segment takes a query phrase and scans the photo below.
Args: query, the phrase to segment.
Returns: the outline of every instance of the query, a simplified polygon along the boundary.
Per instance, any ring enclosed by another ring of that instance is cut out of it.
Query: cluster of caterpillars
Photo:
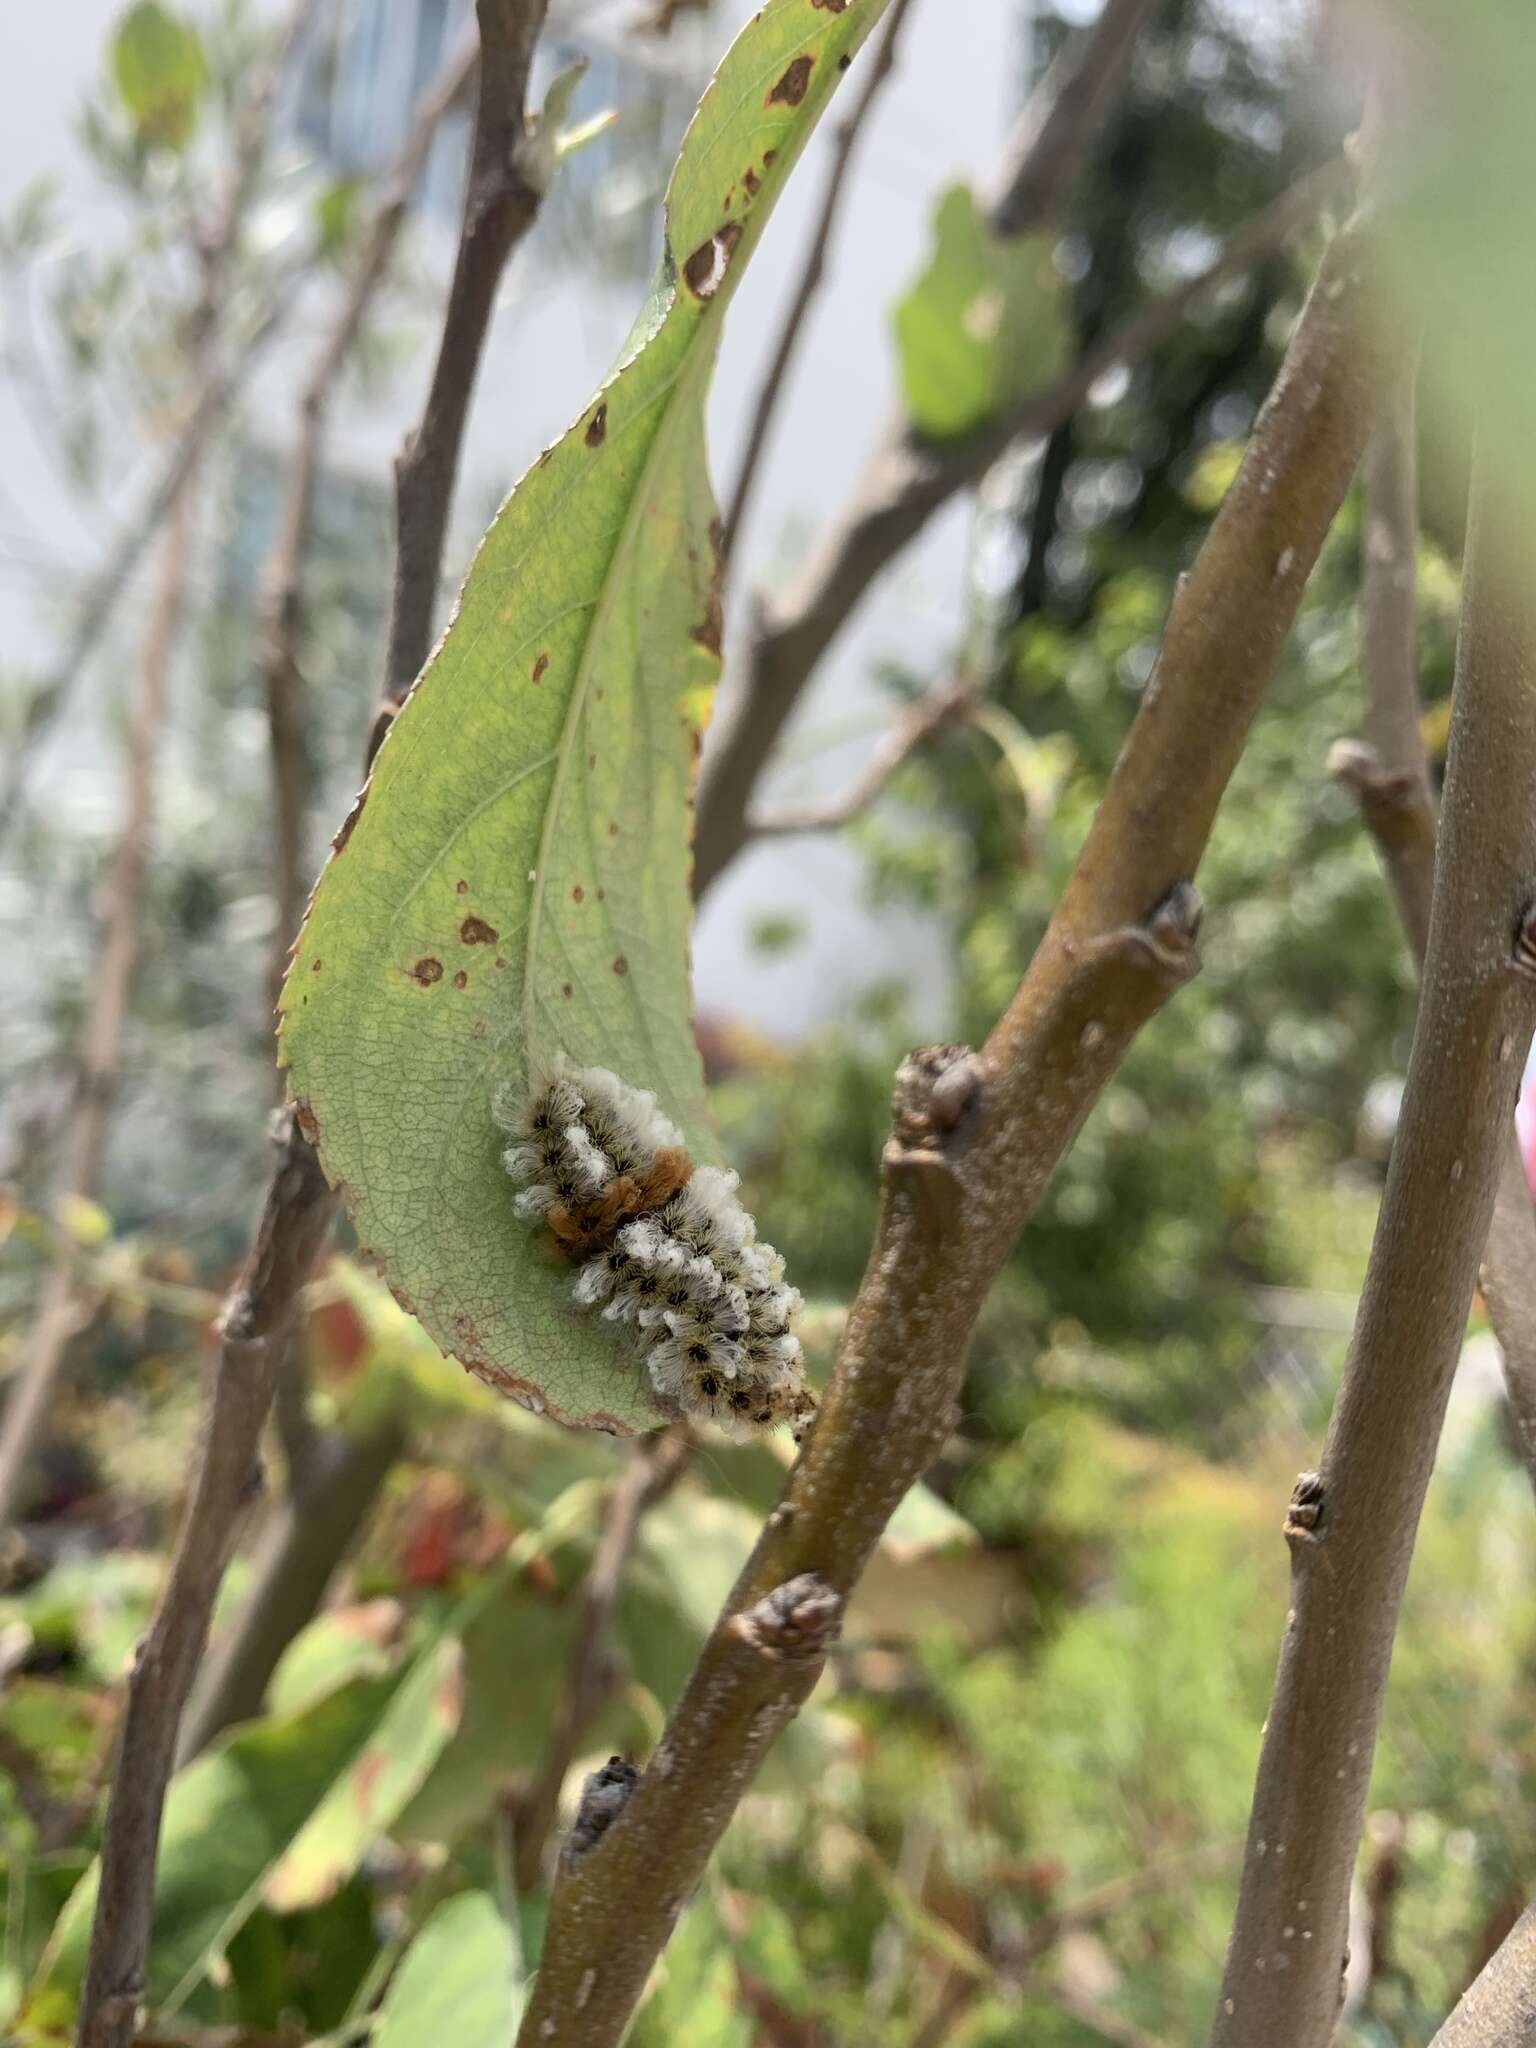
[[[525,1220],[542,1220],[560,1254],[578,1268],[572,1288],[578,1303],[631,1331],[660,1411],[707,1418],[733,1430],[788,1423],[798,1432],[813,1411],[795,1329],[802,1298],[784,1279],[784,1261],[772,1247],[757,1240],[755,1223],[736,1197],[737,1174],[694,1164],[677,1129],[659,1110],[653,1093],[633,1088],[604,1068],[577,1068],[561,1057],[525,1090],[503,1090],[494,1103],[495,1120],[512,1139],[502,1159],[519,1190],[514,1207]]]

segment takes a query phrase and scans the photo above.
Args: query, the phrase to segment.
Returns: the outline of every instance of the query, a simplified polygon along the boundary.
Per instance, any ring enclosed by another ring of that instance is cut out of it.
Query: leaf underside
[[[301,1122],[356,1226],[361,1246],[437,1343],[498,1389],[565,1421],[630,1433],[660,1421],[627,1338],[570,1299],[571,1268],[514,1215],[490,1098],[558,1049],[655,1092],[701,1161],[717,1156],[692,1029],[689,978],[691,779],[719,663],[719,615],[702,415],[725,305],[795,156],[885,0],[770,0],[731,47],[689,127],[669,189],[664,264],[618,368],[570,430],[522,478],[481,543],[450,627],[394,723],[317,886],[283,994],[280,1050]]]

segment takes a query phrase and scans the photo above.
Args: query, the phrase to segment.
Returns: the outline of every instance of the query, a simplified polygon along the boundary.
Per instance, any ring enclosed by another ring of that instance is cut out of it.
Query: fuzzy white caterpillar
[[[802,1305],[777,1252],[757,1240],[755,1223],[736,1197],[736,1173],[693,1164],[675,1126],[659,1111],[653,1093],[632,1088],[604,1068],[575,1068],[562,1057],[525,1092],[503,1089],[492,1106],[496,1121],[512,1139],[502,1158],[519,1190],[514,1207],[524,1220],[542,1219],[563,1255],[579,1267],[572,1288],[577,1303],[630,1330],[660,1410],[705,1417],[736,1431],[786,1422],[799,1431],[813,1410],[794,1327]]]

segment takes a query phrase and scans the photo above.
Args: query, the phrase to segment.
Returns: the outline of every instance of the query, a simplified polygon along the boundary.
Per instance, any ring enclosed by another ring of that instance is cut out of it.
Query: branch
[[[166,1581],[130,1674],[104,1829],[97,1900],[77,2025],[77,2048],[130,2048],[144,1989],[160,1822],[183,1707],[206,1646],[212,1609],[244,1510],[259,1485],[258,1440],[271,1401],[276,1352],[286,1339],[297,1293],[313,1272],[327,1239],[334,1209],[316,1160],[290,1113],[280,1118],[280,1161],[271,1183],[249,1265],[225,1312],[220,1351],[191,1493]]]
[[[1291,1602],[1258,1773],[1236,1916],[1212,2048],[1255,2048],[1281,2039],[1291,2048],[1324,2048],[1334,2035],[1345,1952],[1349,1892],[1398,1612],[1483,1245],[1519,1076],[1516,1047],[1528,1043],[1536,1016],[1536,979],[1525,962],[1536,945],[1536,632],[1511,599],[1519,589],[1486,483],[1477,482],[1467,555],[1447,786],[1424,985],[1399,1127],[1352,1342],[1319,1470],[1299,1480],[1286,1528],[1292,1556]]]
[[[1536,1908],[1533,1904],[1524,1913],[1434,2037],[1430,2048],[1536,2048]]]
[[[951,497],[980,478],[1015,440],[1047,436],[1082,405],[1098,379],[1115,366],[1135,366],[1178,333],[1191,307],[1213,288],[1271,253],[1340,189],[1342,164],[1333,162],[1304,178],[1237,231],[1203,272],[1141,306],[1119,329],[1088,350],[1068,374],[960,442],[926,443],[899,417],[892,420],[844,506],[820,539],[795,583],[769,600],[761,597],[739,679],[717,713],[699,787],[695,836],[695,889],[701,896],[743,847],[757,779],[817,664],[877,576]]]
[[[176,1768],[181,1768],[233,1724],[260,1714],[272,1674],[289,1643],[319,1610],[333,1576],[356,1541],[391,1470],[404,1452],[408,1438],[400,1421],[388,1417],[368,1430],[330,1429],[316,1436],[306,1467],[290,1476],[285,1498],[257,1542],[250,1563],[250,1583],[238,1611],[202,1665],[176,1748]]]
[[[1358,236],[1346,232],[1330,250],[1240,471],[1170,612],[1158,669],[1142,700],[1075,873],[1015,996],[979,1055],[951,1046],[914,1053],[898,1075],[875,1240],[818,1420],[642,1777],[598,1846],[569,1845],[553,1895],[541,1966],[519,2036],[520,2048],[612,2048],[693,1886],[774,1736],[810,1694],[854,1585],[894,1508],[937,1453],[951,1426],[969,1335],[985,1297],[1063,1153],[1139,1028],[1194,970],[1198,899],[1190,881],[1315,559],[1365,442],[1372,379],[1361,338],[1364,267]]]
[[[123,819],[109,869],[98,966],[89,997],[79,1050],[76,1088],[64,1134],[61,1194],[93,1202],[100,1195],[105,1145],[120,1076],[123,1036],[142,943],[142,915],[155,805],[156,768],[164,722],[169,672],[181,626],[192,555],[194,496],[191,473],[173,510],[128,718]],[[53,1406],[73,1338],[86,1316],[69,1252],[59,1252],[44,1282],[22,1365],[0,1415],[0,1529],[14,1525],[23,1504],[32,1458]]]
[[[877,745],[867,765],[843,795],[825,804],[753,816],[748,829],[752,838],[839,829],[870,807],[905,762],[950,724],[967,718],[977,702],[973,688],[949,677],[909,705]]]
[[[98,1897],[78,2021],[77,2048],[129,2048],[145,1977],[161,1814],[183,1712],[207,1639],[212,1607],[233,1543],[273,1393],[277,1359],[291,1332],[301,1292],[319,1262],[335,1218],[335,1207],[309,1139],[290,1110],[276,1118],[281,1161],[269,1188],[244,1274],[226,1308],[205,1433],[182,1530],[157,1610],[129,1681],[121,1739],[112,1777],[101,1855]],[[481,84],[469,181],[484,173],[514,121],[519,145],[527,132],[521,93],[546,0],[479,0]],[[464,420],[463,404],[434,412],[431,403],[411,445],[417,467],[452,484]],[[461,231],[466,241],[486,230],[486,219],[470,195]],[[398,537],[402,550],[432,536],[415,520]],[[468,386],[477,360],[460,348],[452,358]],[[412,581],[397,565],[396,604]],[[477,289],[493,297],[496,284],[477,271]],[[450,306],[446,322],[463,321],[463,307]],[[466,264],[462,245],[455,283]]]
[[[210,348],[223,306],[228,271],[265,158],[273,102],[291,50],[313,0],[293,0],[287,18],[238,117],[231,165],[218,217],[202,249],[202,280],[187,326],[193,354],[201,360],[202,375],[185,423],[164,467],[122,527],[118,539],[86,589],[64,651],[33,692],[0,782],[0,841],[16,819],[32,755],[66,706],[71,689],[96,647],[145,552],[191,483],[216,425],[292,307],[291,294],[279,293],[231,366],[222,367]]]
[[[1156,8],[1156,0],[1107,0],[1092,26],[1067,43],[1028,102],[1005,148],[988,219],[998,235],[1017,236],[1049,226],[1061,218],[1084,166],[1091,145],[1125,83],[1138,35]]]
[[[399,706],[430,652],[448,520],[466,417],[492,312],[507,259],[534,220],[548,180],[538,152],[529,146],[525,102],[528,73],[549,0],[475,0],[482,47],[477,112],[460,235],[438,356],[422,419],[396,462],[396,566],[382,712]]]
[[[862,90],[832,132],[832,156],[827,168],[820,212],[814,227],[799,282],[790,298],[777,343],[751,412],[752,423],[734,491],[723,520],[720,543],[720,559],[728,563],[748,509],[768,436],[781,399],[788,368],[797,350],[809,310],[823,282],[826,259],[842,202],[851,187],[850,166],[858,136],[883,86],[894,72],[897,43],[911,0],[893,0],[881,40],[865,77]]]
[[[384,181],[351,280],[314,360],[300,400],[299,429],[276,536],[263,574],[260,604],[264,676],[274,788],[274,890],[277,916],[269,989],[275,1007],[292,940],[300,922],[310,875],[303,841],[307,783],[299,644],[302,630],[302,573],[311,538],[314,496],[330,402],[373,299],[383,281],[442,118],[463,94],[474,74],[479,55],[478,37],[471,29],[417,102],[405,139]]]
[[[525,1895],[539,1883],[547,1839],[556,1818],[560,1794],[583,1736],[612,1686],[607,1636],[623,1574],[644,1516],[667,1494],[685,1469],[694,1444],[685,1430],[664,1432],[641,1440],[609,1496],[595,1553],[581,1592],[572,1656],[539,1771],[516,1807],[514,1819],[515,1877],[518,1894]]]
[[[1420,729],[1415,602],[1417,523],[1414,452],[1414,365],[1410,355],[1387,387],[1367,466],[1361,605],[1366,742],[1339,741],[1330,753],[1329,771],[1353,790],[1392,885],[1411,950],[1422,969],[1427,943],[1435,864],[1436,808]],[[1519,1456],[1536,1486],[1536,1217],[1513,1126],[1506,1139],[1480,1285],[1503,1357],[1507,1392]]]

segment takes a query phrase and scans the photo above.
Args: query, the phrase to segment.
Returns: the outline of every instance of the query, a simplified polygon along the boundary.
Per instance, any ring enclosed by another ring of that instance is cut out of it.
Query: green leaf
[[[517,1947],[508,1925],[487,1893],[475,1890],[450,1899],[433,1913],[411,1946],[391,1986],[372,2036],[373,2048],[419,2048],[438,2040],[451,2041],[453,2048],[511,2048],[524,2001],[522,1971]]]
[[[1405,322],[1424,323],[1424,385],[1441,433],[1477,434],[1479,455],[1527,516],[1536,506],[1528,449],[1536,429],[1536,389],[1529,369],[1536,346],[1536,272],[1529,260],[1529,196],[1536,173],[1536,127],[1529,116],[1536,85],[1536,44],[1527,10],[1515,0],[1409,0],[1395,34],[1414,61],[1405,72],[1417,106],[1433,111],[1433,145],[1422,147],[1416,134],[1384,129],[1385,190],[1379,241],[1393,333]]]
[[[689,804],[694,757],[720,661],[702,414],[725,306],[793,161],[884,0],[768,0],[730,50],[688,129],[668,193],[665,261],[618,369],[570,431],[522,479],[481,544],[449,631],[392,727],[316,891],[283,996],[282,1052],[301,1116],[371,1255],[438,1344],[502,1391],[572,1421],[629,1432],[655,1425],[651,1396],[620,1333],[572,1304],[569,1270],[549,1261],[542,1238],[516,1220],[489,1103],[498,1085],[559,1048],[655,1091],[700,1158],[715,1157],[688,998]]]
[[[340,176],[321,189],[313,201],[316,254],[325,260],[341,257],[350,246],[358,220],[361,180],[355,175]]]
[[[914,426],[930,438],[945,439],[971,433],[1021,397],[1058,376],[1068,359],[1071,339],[1061,277],[1053,265],[1051,238],[1045,235],[999,236],[989,228],[969,187],[956,184],[941,195],[935,218],[935,247],[929,267],[895,309],[894,324],[903,401]]]
[[[384,1677],[393,1663],[389,1642],[398,1631],[403,1614],[396,1602],[381,1598],[362,1607],[350,1607],[322,1614],[301,1631],[286,1648],[269,1684],[266,1703],[272,1717],[285,1718],[304,1711],[356,1679]]]
[[[297,1718],[253,1722],[192,1763],[172,1782],[166,1806],[155,1886],[154,1929],[146,1996],[151,2007],[162,2006],[185,1981],[197,1982],[258,1900],[260,1884],[334,1780],[360,1749],[385,1710],[393,1686],[378,1682],[348,1686]],[[98,1881],[94,1863],[74,1891],[59,1919],[25,2009],[22,2039],[43,2038],[70,2025],[83,1975]]]
[[[448,1635],[417,1660],[367,1742],[333,1783],[268,1875],[261,1891],[265,1903],[276,1912],[288,1912],[322,1903],[351,1875],[372,1843],[388,1830],[423,1783],[458,1726],[463,1706],[463,1655],[460,1643]]]
[[[141,144],[181,151],[192,138],[209,75],[202,42],[195,25],[153,0],[138,0],[122,15],[110,45],[112,78]]]
[[[653,1978],[650,1994],[641,2010],[640,2031],[644,2042],[666,2043],[668,2048],[749,2048],[756,2029],[742,2008],[731,1944],[711,1898],[699,1895],[688,1908]]]

